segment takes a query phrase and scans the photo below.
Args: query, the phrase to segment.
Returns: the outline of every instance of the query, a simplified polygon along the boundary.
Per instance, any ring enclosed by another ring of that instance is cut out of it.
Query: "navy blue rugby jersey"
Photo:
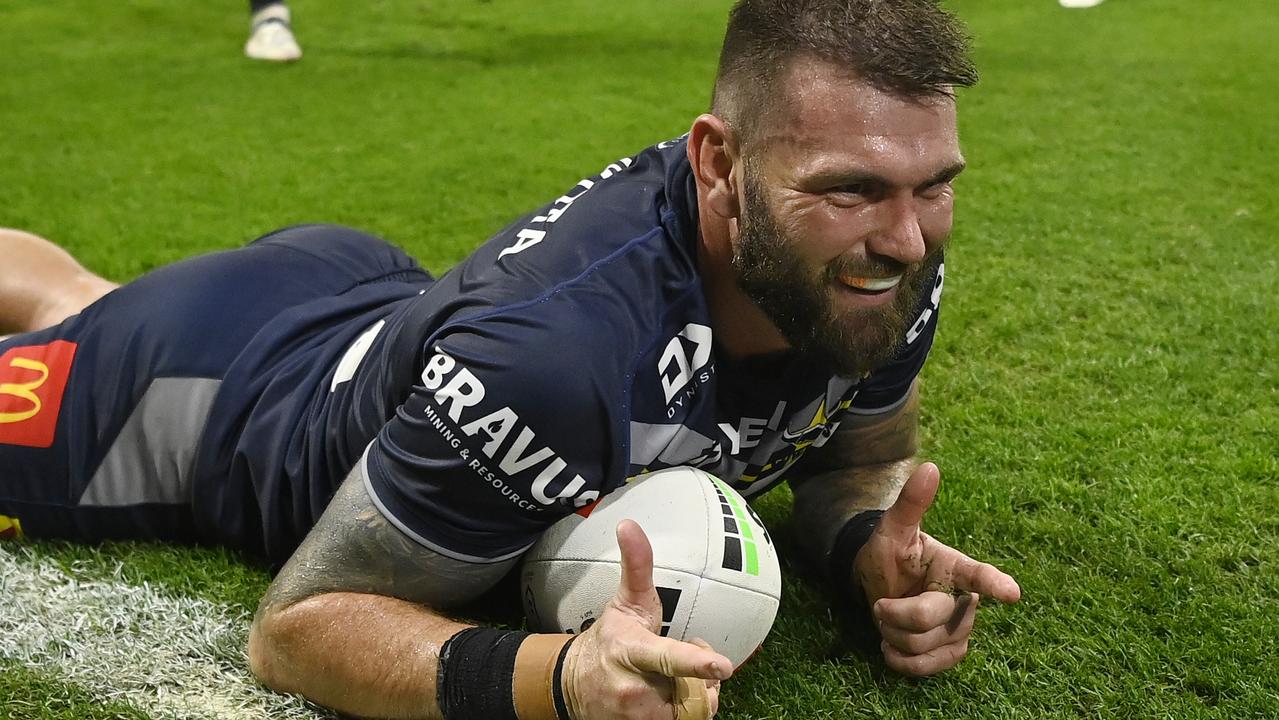
[[[840,377],[800,356],[736,362],[720,352],[699,280],[696,188],[682,137],[618,161],[492,237],[464,262],[367,330],[345,359],[350,407],[344,427],[329,428],[347,442],[366,433],[371,418],[395,408],[362,457],[370,493],[388,519],[425,546],[461,561],[490,562],[517,556],[550,524],[645,472],[681,465],[699,466],[729,482],[749,497],[767,491],[810,447],[823,445],[846,413],[879,413],[903,401],[933,342],[943,279],[940,269],[905,342],[893,362],[862,380]]]

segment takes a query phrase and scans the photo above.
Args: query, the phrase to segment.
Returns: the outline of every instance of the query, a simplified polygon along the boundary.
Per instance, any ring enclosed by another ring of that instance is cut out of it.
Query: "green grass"
[[[966,158],[939,340],[924,375],[926,451],[944,470],[941,494],[926,529],[1015,575],[1025,591],[1021,605],[982,609],[971,657],[955,671],[921,682],[896,677],[847,637],[821,588],[796,571],[787,580],[781,615],[766,648],[726,688],[723,718],[1271,718],[1279,712],[1279,392],[1279,108],[1272,69],[1279,65],[1279,16],[1270,0],[1196,2],[1114,0],[1090,11],[1065,11],[1050,0],[989,0],[954,5],[971,24],[984,83],[961,97]],[[356,225],[392,237],[434,270],[445,270],[497,227],[617,158],[683,131],[706,103],[727,2],[514,2],[295,1],[294,10],[306,58],[292,68],[255,66],[239,55],[247,18],[235,3],[0,1],[0,225],[26,227],[63,243],[90,267],[119,281],[196,252],[229,247],[282,224],[319,219]],[[42,554],[105,568],[124,558],[128,577],[251,609],[267,576],[226,553],[123,545],[94,550],[50,544]],[[7,666],[0,673],[0,718],[138,718],[125,706],[102,706],[49,678]],[[764,500],[762,513],[785,548],[788,497],[783,490]]]

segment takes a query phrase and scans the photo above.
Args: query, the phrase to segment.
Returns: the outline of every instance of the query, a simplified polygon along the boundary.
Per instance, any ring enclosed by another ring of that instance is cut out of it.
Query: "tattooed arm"
[[[368,494],[359,465],[343,483],[319,521],[276,578],[259,607],[249,637],[249,658],[254,673],[272,690],[294,693],[347,714],[373,718],[438,719],[437,682],[440,650],[447,640],[468,626],[444,617],[437,609],[455,606],[490,588],[518,560],[476,565],[451,559],[420,546],[385,519]],[[692,644],[658,636],[662,609],[652,579],[652,551],[644,532],[632,522],[617,528],[623,578],[618,591],[595,624],[577,638],[565,656],[562,689],[573,720],[599,720],[634,716],[673,717],[672,678],[699,678],[706,688],[706,702],[713,712],[718,703],[719,681],[731,675],[733,663],[704,644]]]
[[[267,686],[282,692],[298,693],[325,706],[366,717],[409,718],[440,718],[435,691],[439,649],[450,637],[465,627],[430,608],[450,607],[478,595],[498,581],[516,560],[490,564],[467,564],[424,549],[386,520],[370,499],[358,464],[341,486],[319,521],[273,582],[256,613],[248,642],[252,670]]]
[[[915,455],[918,450],[919,399],[917,386],[912,386],[907,397],[895,411],[879,415],[849,417],[824,446],[811,450],[800,467],[799,479],[790,480],[795,494],[794,514],[803,521],[796,523],[800,542],[810,556],[823,562],[830,552],[837,535],[849,519],[866,510],[884,510],[892,504],[916,464]]]
[[[841,428],[812,460],[810,476],[796,484],[795,525],[808,531],[801,540],[830,571],[834,582],[864,596],[872,610],[872,620],[882,636],[881,650],[886,664],[900,673],[917,676],[929,675],[949,669],[965,658],[981,595],[1007,603],[1017,602],[1021,590],[1013,578],[989,564],[978,562],[923,532],[920,525],[936,494],[941,475],[932,463],[917,464],[914,457],[918,447],[918,392],[914,385],[904,403],[894,412],[863,418]],[[868,509],[885,511],[854,556],[850,545],[837,541],[848,521]]]

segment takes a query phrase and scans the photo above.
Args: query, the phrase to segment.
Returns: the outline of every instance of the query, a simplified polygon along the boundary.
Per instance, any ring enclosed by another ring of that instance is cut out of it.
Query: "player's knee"
[[[119,286],[87,271],[83,271],[74,281],[50,293],[37,310],[33,318],[31,330],[41,329],[59,324],[68,318],[79,313]]]

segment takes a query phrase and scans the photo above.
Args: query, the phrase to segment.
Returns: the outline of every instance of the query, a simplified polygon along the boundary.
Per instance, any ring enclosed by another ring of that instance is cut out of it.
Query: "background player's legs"
[[[84,540],[127,539],[222,542],[275,558],[298,541],[289,520],[266,541],[253,534],[262,522],[249,463],[282,480],[294,446],[285,441],[299,425],[284,409],[294,383],[329,389],[323,377],[364,330],[389,312],[388,305],[415,296],[431,278],[409,257],[384,241],[348,228],[310,224],[273,232],[242,248],[193,257],[147,272],[53,326],[0,342],[0,517],[0,541],[8,522],[29,537]],[[15,233],[0,243],[0,277],[6,276],[22,247],[24,275],[45,275],[34,283],[37,292],[16,288],[12,297],[41,297],[40,286],[63,284],[86,273],[71,257],[39,238]],[[59,312],[24,312],[15,324],[34,325],[28,315],[58,316]],[[296,399],[296,413],[303,413],[314,393],[302,392]],[[76,309],[99,293],[70,293]],[[312,500],[287,492],[294,508],[307,508]],[[328,485],[315,489],[317,505],[327,499]],[[260,436],[249,446],[242,443],[241,433]]]
[[[16,230],[0,228],[0,300],[0,335],[33,331],[52,326],[75,314],[118,286],[86,270],[69,254],[49,241],[32,234]]]
[[[290,11],[283,0],[250,0],[251,24],[250,37],[245,46],[245,55],[252,59],[280,62],[289,62],[298,60],[303,53],[292,32]]]

